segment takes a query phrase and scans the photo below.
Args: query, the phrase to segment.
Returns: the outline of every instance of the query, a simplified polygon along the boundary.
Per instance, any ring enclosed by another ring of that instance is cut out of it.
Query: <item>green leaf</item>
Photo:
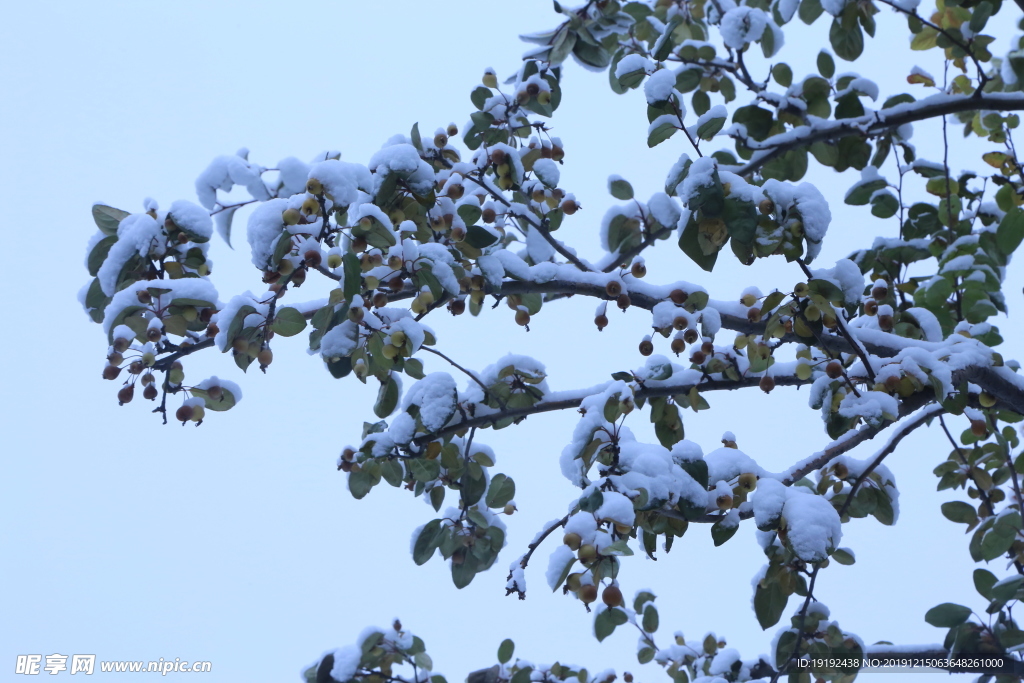
[[[680,237],[678,242],[680,249],[696,263],[700,267],[709,273],[713,270],[719,252],[715,252],[711,254],[705,254],[698,241],[698,225],[696,219],[692,217],[685,227]]]
[[[853,565],[855,562],[855,557],[849,549],[843,548],[837,548],[830,557],[842,565]]]
[[[492,91],[488,88],[482,85],[479,85],[471,92],[471,100],[474,106],[479,110],[483,110],[487,100],[492,96]]]
[[[418,122],[413,124],[410,135],[411,140],[413,145],[419,152],[423,152],[423,148],[421,136],[418,126]]]
[[[435,480],[439,476],[440,470],[440,464],[435,460],[431,460],[423,458],[409,458],[406,462],[407,467],[415,480],[425,483]]]
[[[859,24],[851,22],[849,26],[844,27],[845,21],[841,22],[837,17],[832,23],[829,34],[829,40],[837,56],[847,61],[854,61],[863,53],[864,43],[863,35]]]
[[[236,398],[230,390],[224,387],[220,387],[221,391],[221,396],[217,399],[210,398],[209,389],[201,389],[195,388],[191,389],[191,394],[195,397],[204,399],[206,409],[220,412],[229,410],[237,404]]]
[[[92,208],[92,216],[98,228],[106,235],[116,235],[118,226],[121,220],[130,215],[128,212],[105,205],[101,204],[94,204]]]
[[[738,530],[739,524],[724,525],[720,522],[716,522],[711,529],[711,533],[714,544],[717,547],[722,545],[733,537]]]
[[[306,322],[303,314],[293,307],[284,307],[277,310],[271,328],[275,333],[285,337],[293,336],[304,330],[306,326]]]
[[[642,627],[645,632],[650,633],[656,632],[659,626],[659,617],[657,609],[654,605],[649,604],[644,608],[642,620]]]
[[[626,201],[633,199],[634,195],[633,189],[630,183],[623,179],[619,178],[609,182],[609,190],[612,196],[619,200]]]
[[[788,602],[788,597],[777,580],[762,587],[760,583],[756,585],[753,602],[755,615],[761,628],[765,630],[777,624]]]
[[[649,132],[647,144],[650,149],[673,136],[678,129],[672,122],[667,122],[659,125],[653,130]]]
[[[992,588],[992,599],[1006,602],[1013,599],[1018,590],[1024,582],[1024,576],[1013,576],[998,582]]]
[[[1019,208],[1012,208],[1001,221],[996,232],[996,240],[1000,250],[1005,254],[1011,254],[1020,244],[1024,237],[1024,212]]]
[[[348,485],[350,492],[355,499],[359,500],[366,496],[374,485],[372,476],[364,470],[349,473]]]
[[[343,288],[345,299],[350,302],[359,294],[361,283],[361,268],[359,259],[354,253],[348,252],[343,257],[343,269],[344,275],[343,284]]]
[[[726,117],[712,117],[704,122],[698,127],[697,134],[701,139],[709,141],[713,139],[716,134],[723,128],[726,121]]]
[[[599,613],[596,617],[594,625],[595,635],[599,641],[602,641],[614,632],[615,628],[628,622],[628,616],[622,609],[615,607],[611,607]]]
[[[497,242],[498,237],[482,226],[473,225],[467,228],[467,233],[464,241],[470,245],[478,249],[483,249]]]
[[[441,520],[436,519],[427,523],[421,531],[414,545],[413,552],[413,556],[414,562],[418,565],[423,565],[432,557],[438,546],[441,540],[443,530]]]
[[[406,358],[404,362],[403,369],[405,373],[414,379],[421,379],[425,376],[423,370],[423,365],[421,361],[415,358]]]
[[[831,79],[835,72],[835,64],[831,55],[827,51],[822,50],[817,57],[816,63],[818,71],[824,78]]]
[[[514,498],[515,494],[515,482],[504,474],[499,473],[492,478],[487,490],[486,499],[486,505],[490,508],[502,508]]]
[[[400,462],[396,460],[386,460],[381,463],[381,475],[391,486],[398,487],[402,484],[404,477],[404,470]]]
[[[381,383],[377,398],[373,408],[375,415],[380,418],[385,418],[391,415],[396,408],[399,396],[399,388],[397,382],[393,377],[389,376],[386,382]]]
[[[972,612],[970,608],[952,603],[944,603],[929,609],[925,616],[925,621],[930,625],[941,628],[952,628],[964,623],[970,616]]]
[[[810,25],[822,14],[823,10],[820,0],[802,0],[799,5],[798,14],[799,18],[806,24]]]
[[[996,584],[997,580],[996,576],[990,571],[982,568],[974,569],[973,578],[974,584],[976,589],[981,596],[990,600],[992,599],[992,587]]]
[[[108,235],[99,241],[88,255],[87,266],[90,276],[96,276],[104,261],[105,261],[110,249],[118,239],[116,235]]]
[[[788,88],[792,83],[793,75],[792,70],[786,63],[779,63],[774,65],[771,72],[773,77],[779,85]]]
[[[510,639],[503,640],[498,649],[497,658],[500,664],[505,664],[511,660],[514,652],[514,642]]]
[[[884,219],[889,218],[896,214],[899,209],[899,202],[896,196],[887,190],[876,194],[871,198],[871,212],[874,216]]]
[[[855,185],[847,194],[845,198],[845,203],[851,205],[864,205],[868,203],[872,195],[878,190],[885,188],[887,184],[884,179],[877,179]]]
[[[941,511],[944,516],[951,521],[958,523],[972,524],[977,521],[977,513],[974,507],[961,501],[952,501],[941,504]]]

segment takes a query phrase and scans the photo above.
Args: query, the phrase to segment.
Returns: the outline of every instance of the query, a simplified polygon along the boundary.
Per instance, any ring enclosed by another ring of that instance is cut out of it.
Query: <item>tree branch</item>
[[[929,420],[945,412],[941,405],[935,405],[924,410],[916,417],[902,426],[890,439],[886,446],[881,449],[870,464],[853,483],[846,500],[839,511],[840,519],[844,515],[853,501],[858,489],[869,476],[896,447],[905,437]]]
[[[954,113],[977,110],[1010,111],[1024,110],[1024,95],[1004,93],[983,93],[979,90],[973,95],[958,97],[936,95],[911,103],[898,105],[890,109],[894,113],[887,114],[883,110],[855,118],[817,123],[813,126],[803,126],[769,138],[763,141],[744,140],[744,144],[755,151],[754,157],[743,166],[726,168],[743,177],[758,170],[768,162],[791,150],[809,146],[818,141],[831,141],[851,135],[873,137],[887,133],[905,124]]]

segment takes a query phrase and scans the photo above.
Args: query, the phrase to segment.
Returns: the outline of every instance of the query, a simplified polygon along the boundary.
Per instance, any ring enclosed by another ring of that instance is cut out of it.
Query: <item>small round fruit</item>
[[[565,584],[569,591],[576,592],[581,589],[581,573],[572,573],[567,576]]]
[[[113,380],[117,378],[121,372],[121,368],[115,365],[108,365],[104,367],[102,375],[103,379],[108,380]]]
[[[825,368],[826,375],[831,379],[837,379],[842,376],[843,372],[842,365],[836,361],[830,361]]]
[[[571,550],[576,551],[580,549],[582,540],[579,534],[571,532],[564,535],[563,540],[563,544],[569,547]]]
[[[319,250],[311,249],[304,253],[304,260],[307,265],[314,268],[318,266],[322,263],[322,255]]]
[[[175,414],[176,419],[181,422],[186,422],[190,420],[193,414],[193,410],[192,406],[188,405],[183,405],[178,408]]]
[[[580,561],[587,562],[594,560],[597,555],[597,549],[591,544],[585,544],[579,547],[577,554]]]
[[[684,341],[688,344],[694,344],[699,338],[699,334],[696,329],[692,328],[688,328],[684,333],[683,337]]]
[[[799,380],[804,381],[809,380],[813,372],[812,368],[809,364],[803,363],[799,363],[796,368],[796,375]]]
[[[645,264],[642,262],[634,262],[631,267],[631,275],[636,278],[643,278],[646,274],[647,270]]]
[[[308,217],[318,216],[320,212],[320,204],[314,197],[308,197],[301,206],[301,213]]]
[[[625,672],[623,676],[623,680],[627,683],[633,683],[633,675],[629,672]]]
[[[382,354],[385,358],[390,360],[393,359],[399,355],[399,349],[391,344],[389,344],[382,347]]]
[[[762,377],[759,383],[759,388],[766,393],[770,393],[775,387],[775,381],[772,377],[765,375],[767,376]]]
[[[128,369],[130,374],[136,375],[140,374],[144,368],[142,361],[135,360],[130,364]]]
[[[982,438],[986,436],[988,432],[986,423],[981,420],[970,420],[970,429],[973,435],[979,438]]]
[[[143,392],[143,398],[150,400],[155,400],[158,395],[158,390],[155,384],[151,384],[146,386]]]
[[[626,310],[631,304],[631,300],[628,294],[622,293],[617,297],[616,302],[617,306],[622,310]]]
[[[877,285],[872,288],[871,293],[872,298],[876,300],[882,300],[887,296],[888,292],[888,287],[885,285]]]
[[[876,301],[872,300],[869,300],[864,303],[864,311],[866,315],[871,316],[876,315],[878,309],[878,305]]]
[[[747,312],[746,316],[749,322],[754,323],[758,323],[761,319],[761,312],[759,308],[750,308]]]
[[[982,392],[979,396],[979,402],[982,407],[989,408],[993,407],[996,404],[997,400],[994,396],[986,392]]]
[[[607,295],[611,298],[615,298],[619,296],[622,292],[622,286],[618,281],[612,280],[607,283],[605,288]]]
[[[887,377],[884,381],[884,385],[886,390],[891,393],[895,392],[899,389],[900,383],[900,377],[894,375]]]
[[[237,353],[247,353],[249,345],[249,341],[243,337],[238,337],[233,340],[232,345],[233,350]]]
[[[146,367],[151,367],[155,364],[156,360],[156,356],[151,352],[147,352],[142,355],[141,362]]]
[[[448,305],[448,309],[453,316],[461,315],[465,312],[466,306],[465,301],[461,299],[452,299]]]
[[[716,505],[719,509],[724,511],[731,510],[733,506],[733,497],[728,494],[724,494],[716,497]]]
[[[323,187],[321,182],[315,178],[310,178],[307,182],[306,187],[306,191],[311,194],[316,195],[320,195],[323,191]]]
[[[757,297],[752,294],[746,294],[741,297],[740,302],[745,306],[749,307],[753,306],[757,301]]]
[[[262,367],[268,366],[272,363],[273,359],[273,353],[270,348],[265,348],[258,353],[257,359]]]
[[[497,215],[493,208],[484,208],[481,215],[482,220],[486,223],[493,223],[496,219]]]
[[[685,303],[688,298],[688,294],[684,291],[680,289],[675,289],[670,292],[669,298],[672,302],[678,305]]]
[[[132,340],[121,337],[115,339],[112,345],[116,353],[122,353],[127,350],[130,346]]]
[[[496,166],[500,166],[506,162],[506,156],[505,152],[501,149],[493,149],[490,154],[490,162]]]
[[[758,208],[759,212],[763,215],[767,215],[772,213],[775,209],[774,204],[772,200],[767,198],[758,203]]]
[[[744,491],[748,492],[752,491],[756,488],[757,480],[757,475],[753,473],[744,473],[739,476],[738,483],[739,487]]]
[[[443,133],[439,133],[434,136],[433,140],[434,146],[440,149],[446,146],[448,142],[448,138],[447,134]]]
[[[623,596],[621,591],[616,585],[607,586],[602,593],[602,600],[608,607],[615,607],[621,605],[623,602]]]
[[[287,208],[282,214],[282,220],[285,225],[295,225],[300,222],[302,215],[299,210],[292,208]]]
[[[639,345],[639,351],[644,357],[649,356],[654,352],[654,347],[652,341],[648,339],[644,339]]]
[[[328,255],[327,260],[327,264],[328,268],[335,269],[341,267],[343,262],[343,257],[339,254],[333,253]]]
[[[601,314],[596,316],[594,321],[599,331],[603,330],[608,324],[608,319],[606,315]]]
[[[527,311],[521,310],[517,310],[515,316],[515,320],[516,324],[524,327],[529,324],[531,319],[530,315]]]
[[[682,353],[686,349],[686,345],[684,340],[677,337],[673,339],[670,345],[671,351],[677,356]]]
[[[134,393],[134,384],[129,384],[120,389],[117,395],[118,400],[121,406],[132,401]]]
[[[498,87],[498,83],[496,75],[493,71],[488,70],[483,76],[481,81],[484,86],[493,89]]]
[[[214,401],[220,401],[223,396],[223,390],[221,386],[217,385],[214,385],[207,388],[206,391],[209,398]]]
[[[690,359],[691,363],[699,365],[704,363],[706,359],[706,355],[700,350],[695,350],[691,355]]]
[[[148,341],[155,342],[159,341],[163,336],[160,328],[156,327],[149,327],[146,332],[146,336]]]
[[[205,408],[201,405],[194,405],[193,408],[193,413],[191,419],[191,421],[198,423],[204,419],[205,415]]]
[[[561,203],[561,209],[565,215],[571,215],[575,214],[579,207],[579,206],[574,200],[568,199]]]
[[[598,590],[596,586],[592,584],[588,584],[580,587],[578,594],[579,599],[586,604],[594,603],[598,597]]]
[[[713,355],[715,351],[714,344],[710,341],[704,341],[701,346],[701,351],[708,355]]]
[[[833,469],[835,476],[839,479],[846,479],[849,475],[849,469],[844,463],[840,462],[835,465]]]
[[[890,331],[893,327],[893,316],[889,315],[878,315],[877,318],[878,324],[880,329],[884,331]]]
[[[509,503],[504,506],[503,510],[504,514],[508,515],[512,515],[517,510],[516,506],[511,503]]]

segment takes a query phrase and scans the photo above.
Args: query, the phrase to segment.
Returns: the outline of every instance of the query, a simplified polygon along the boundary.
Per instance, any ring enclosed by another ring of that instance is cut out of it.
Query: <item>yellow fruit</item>
[[[585,544],[579,547],[577,555],[580,560],[584,562],[588,562],[594,560],[597,555],[597,549],[591,544]]]
[[[308,197],[301,206],[301,212],[307,216],[317,216],[320,212],[320,204],[314,197]]]
[[[994,396],[986,392],[982,392],[979,396],[979,404],[986,408],[991,408],[996,404],[997,400]]]
[[[564,544],[574,551],[579,550],[581,545],[581,538],[579,534],[571,532],[564,535],[563,540],[563,544]]]

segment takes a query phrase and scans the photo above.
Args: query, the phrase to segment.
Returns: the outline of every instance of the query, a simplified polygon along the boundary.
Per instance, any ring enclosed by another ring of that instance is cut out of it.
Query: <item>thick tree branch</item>
[[[745,177],[758,170],[768,162],[791,150],[806,147],[818,141],[832,141],[851,135],[874,137],[888,133],[905,124],[961,112],[979,110],[1004,111],[1015,111],[1024,110],[1024,94],[1010,93],[984,93],[978,91],[973,95],[958,96],[936,95],[911,103],[903,104],[859,117],[834,121],[820,121],[813,126],[803,126],[766,139],[760,142],[745,139],[745,144],[754,150],[754,156],[744,165],[726,169]]]

